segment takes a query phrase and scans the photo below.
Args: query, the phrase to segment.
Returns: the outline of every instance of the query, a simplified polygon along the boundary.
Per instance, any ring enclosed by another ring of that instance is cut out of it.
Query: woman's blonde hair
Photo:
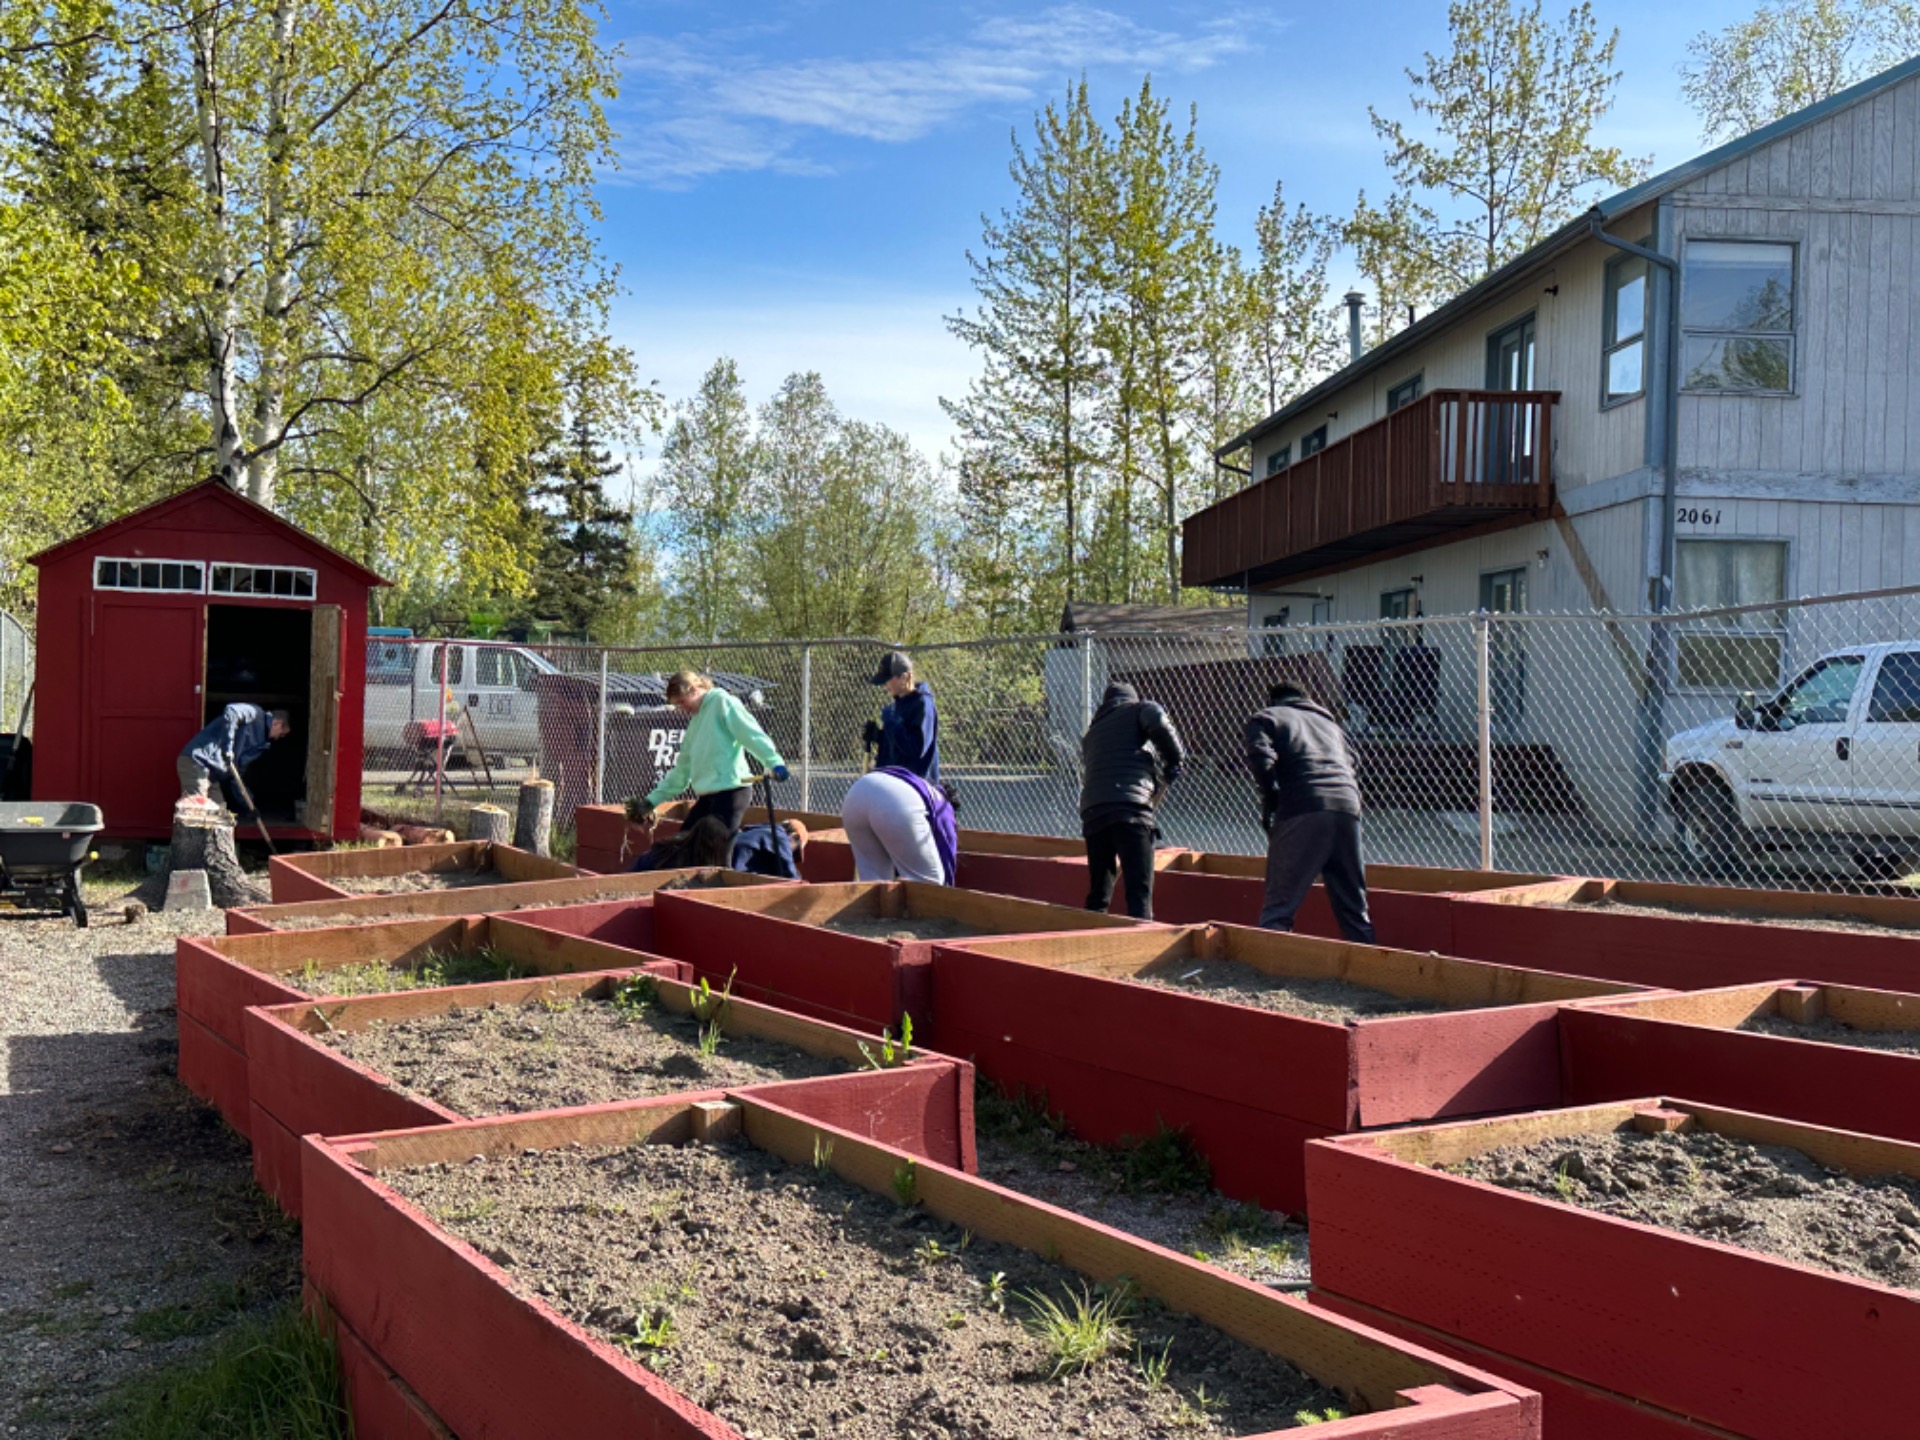
[[[693,670],[682,670],[671,674],[666,683],[666,695],[670,700],[692,692],[702,692],[712,689],[712,682],[708,676]]]

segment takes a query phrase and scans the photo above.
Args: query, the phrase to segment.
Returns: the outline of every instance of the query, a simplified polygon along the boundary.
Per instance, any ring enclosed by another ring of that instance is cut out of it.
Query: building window
[[[1300,443],[1300,455],[1302,460],[1325,449],[1327,442],[1327,427],[1323,424],[1302,437]]]
[[[297,567],[216,564],[211,567],[211,594],[311,600],[315,597],[316,575],[315,570]]]
[[[1714,690],[1748,690],[1769,693],[1779,684],[1785,641],[1785,620],[1783,611],[1767,609],[1728,615],[1712,615],[1682,624],[1677,637],[1677,677],[1681,687]],[[1787,545],[1785,541],[1752,540],[1679,539],[1676,544],[1675,607],[1681,611],[1718,610],[1784,600],[1787,586]]]
[[[1318,625],[1332,623],[1334,602],[1332,597],[1315,598],[1312,607],[1312,623]]]
[[[1795,256],[1792,244],[1718,240],[1688,242],[1685,252],[1682,301],[1684,388],[1695,391],[1785,393],[1792,390]]]
[[[1266,474],[1270,476],[1287,467],[1290,462],[1290,454],[1291,448],[1290,444],[1280,447],[1269,455],[1267,462]]]
[[[204,565],[200,562],[170,560],[95,558],[95,589],[199,594],[205,591]]]
[[[1645,348],[1649,288],[1647,262],[1637,256],[1623,255],[1609,262],[1605,272],[1603,406],[1643,395],[1645,386]]]
[[[1387,412],[1390,414],[1419,399],[1422,393],[1423,374],[1416,375],[1390,388],[1387,394]]]

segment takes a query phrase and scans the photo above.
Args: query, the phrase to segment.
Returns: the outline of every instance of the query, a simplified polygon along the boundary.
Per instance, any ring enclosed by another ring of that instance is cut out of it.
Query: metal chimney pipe
[[[1348,311],[1348,324],[1350,360],[1357,361],[1361,358],[1364,348],[1362,329],[1362,310],[1366,298],[1362,292],[1350,291],[1343,297]]]

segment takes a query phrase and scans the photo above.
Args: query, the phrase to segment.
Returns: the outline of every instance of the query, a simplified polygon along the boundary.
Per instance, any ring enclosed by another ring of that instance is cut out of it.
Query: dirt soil
[[[1339,979],[1277,976],[1236,961],[1194,959],[1131,977],[1138,983],[1200,995],[1205,998],[1339,1024],[1357,1020],[1436,1012],[1446,1008],[1434,1002],[1411,999]]]
[[[221,934],[221,912],[146,916],[129,926],[109,904],[133,878],[124,874],[85,883],[93,926],[0,911],[0,1433],[12,1440],[64,1440],[101,1434],[94,1410],[109,1389],[137,1372],[187,1358],[242,1319],[271,1311],[298,1293],[299,1233],[252,1184],[249,1146],[175,1079],[174,939],[181,934]]]
[[[1255,1434],[1292,1426],[1297,1411],[1344,1405],[1290,1365],[1161,1306],[1134,1301],[1110,1352],[1087,1368],[1052,1379],[1049,1349],[1027,1327],[1036,1291],[1071,1309],[1084,1283],[1077,1274],[1022,1250],[970,1237],[956,1227],[809,1167],[794,1166],[739,1143],[545,1151],[382,1175],[384,1180],[503,1267],[519,1288],[629,1350],[684,1394],[748,1434],[804,1440],[898,1440],[935,1435],[983,1440]],[[1142,1374],[1139,1358],[1166,1348],[1170,1368],[1157,1389]]]
[[[1456,1168],[1458,1173],[1515,1190],[1899,1288],[1920,1289],[1920,1182],[1897,1175],[1858,1180],[1791,1148],[1761,1145],[1708,1132],[1651,1134],[1632,1133],[1571,1137],[1493,1151]]]
[[[390,921],[427,918],[418,912],[401,908],[392,910],[350,915],[302,915],[276,918],[271,922],[279,929],[293,931],[379,923]],[[474,909],[487,913],[506,914],[593,903],[606,900],[636,898],[631,891],[609,889],[572,896],[567,899],[519,904],[502,909],[487,905],[484,901],[476,902]],[[672,884],[658,888],[690,888],[716,882],[692,882],[692,884]]]
[[[506,957],[488,949],[427,956],[416,964],[401,965],[380,961],[324,968],[311,963],[301,969],[282,973],[278,978],[290,987],[312,996],[349,996],[492,982],[522,977],[530,972]]]
[[[1916,934],[1916,927],[1883,924],[1844,914],[1784,916],[1758,911],[1729,908],[1708,909],[1680,904],[1662,904],[1603,900],[1549,902],[1552,908],[1658,918],[1721,919],[1783,927],[1875,935],[1902,934]]]
[[[1905,1030],[1880,1031],[1861,1029],[1826,1017],[1809,1023],[1793,1022],[1774,1015],[1760,1015],[1741,1023],[1740,1030],[1782,1037],[1920,1056],[1920,1032]]]
[[[639,1014],[600,1000],[577,1000],[556,1005],[486,1006],[322,1036],[326,1044],[394,1081],[398,1086],[468,1116],[521,1112],[827,1075],[849,1068],[841,1061],[817,1057],[792,1046],[745,1036],[723,1036],[715,1056],[699,1054],[699,1022],[652,1005]]]
[[[913,916],[879,917],[852,911],[821,922],[823,928],[864,938],[892,941],[941,941],[980,937],[993,933],[945,916]]]
[[[392,875],[349,875],[330,877],[326,882],[355,895],[404,894],[495,885],[505,883],[505,877],[491,867],[476,869],[463,868],[435,871],[410,871]]]

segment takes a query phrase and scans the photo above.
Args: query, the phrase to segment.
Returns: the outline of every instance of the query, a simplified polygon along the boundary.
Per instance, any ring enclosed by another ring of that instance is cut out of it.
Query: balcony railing
[[[1552,502],[1552,417],[1558,391],[1437,390],[1198,513],[1184,521],[1182,579],[1189,586],[1256,584],[1351,563],[1381,552],[1443,539],[1448,532],[1518,515],[1545,514]]]

